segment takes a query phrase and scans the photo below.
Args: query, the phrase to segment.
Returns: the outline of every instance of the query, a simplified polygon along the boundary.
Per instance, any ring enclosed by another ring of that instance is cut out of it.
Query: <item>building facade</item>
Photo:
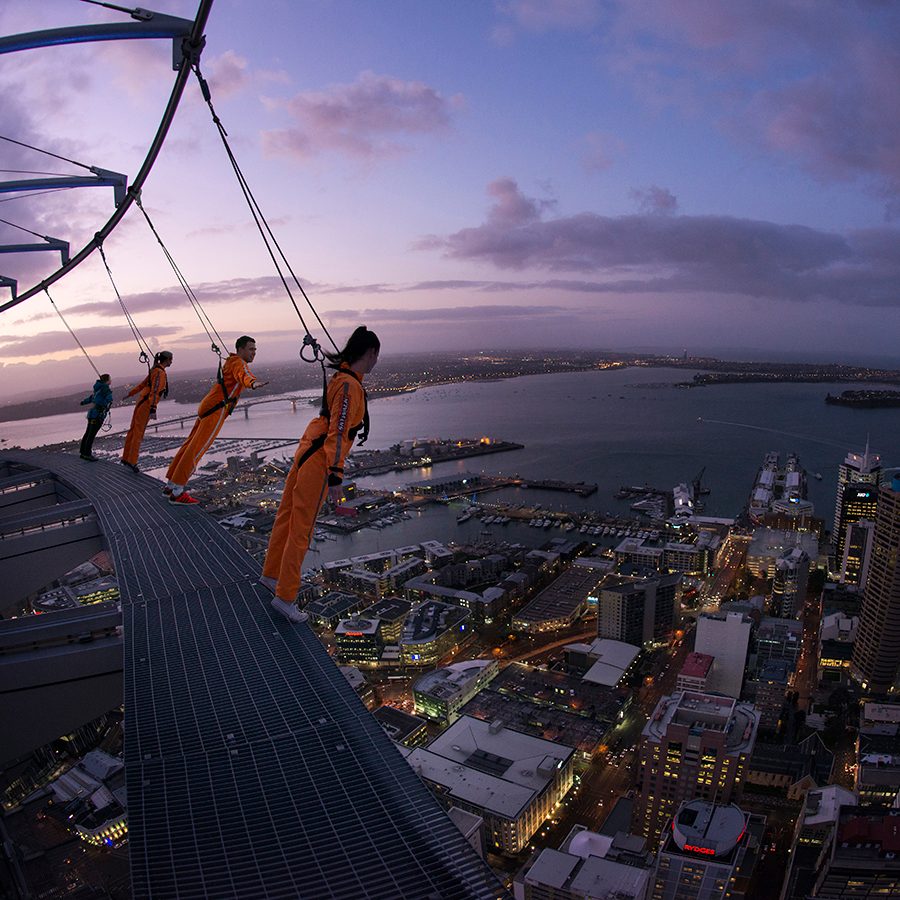
[[[864,523],[874,523],[877,511],[879,489],[878,484],[862,483],[851,483],[845,485],[839,500],[839,509],[836,517],[838,530],[834,532],[833,537],[835,565],[842,583],[862,584],[861,575],[862,562],[866,554],[866,538],[870,528],[850,530],[852,526]]]
[[[650,900],[719,900],[724,897],[737,900],[748,897],[748,887],[759,855],[766,821],[764,816],[746,814],[736,805],[726,805],[697,800],[684,803],[671,821],[659,850],[649,895]]]
[[[444,721],[451,725],[458,717],[460,708],[473,697],[500,672],[498,660],[484,659],[477,659],[452,664],[424,675],[413,684],[413,694],[416,713],[437,721]]]
[[[611,639],[640,647],[665,640],[678,625],[680,596],[681,574],[674,574],[661,577],[630,581],[600,589],[598,605],[598,637]]]
[[[776,561],[772,592],[772,610],[775,616],[782,618],[797,618],[803,609],[808,581],[810,562],[808,555],[799,547],[789,549]]]
[[[864,452],[849,451],[843,462],[839,467],[834,519],[832,533],[836,542],[838,536],[843,533],[845,524],[842,519],[844,492],[847,485],[871,485],[877,487],[881,479],[881,460],[878,454],[871,452],[867,444]]]
[[[714,657],[714,661],[707,677],[707,690],[724,694],[737,699],[741,693],[752,625],[750,617],[740,612],[702,614],[698,617],[695,638],[695,652]]]
[[[525,848],[532,837],[572,787],[574,748],[463,715],[426,747],[414,749],[405,754],[410,765],[431,788],[445,806],[453,805],[483,818],[486,848],[493,852],[516,854]]]
[[[880,493],[870,568],[864,588],[864,597],[858,635],[855,643],[851,666],[851,676],[861,684],[863,690],[876,694],[887,693],[895,684],[900,664],[900,476],[894,476],[890,487],[883,487]]]
[[[729,804],[739,799],[747,761],[753,749],[759,724],[759,714],[752,705],[738,702],[729,697],[691,692],[678,692],[660,700],[642,733],[639,748],[639,795],[635,803],[633,830],[646,838],[651,847],[656,846],[663,828],[685,801],[699,799]]]

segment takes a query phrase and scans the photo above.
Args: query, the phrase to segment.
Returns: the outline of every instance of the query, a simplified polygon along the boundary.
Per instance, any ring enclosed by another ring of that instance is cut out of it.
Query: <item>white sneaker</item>
[[[265,576],[261,576],[258,581],[258,584],[267,589],[270,593],[275,594],[276,584],[277,586],[277,579]]]
[[[276,597],[271,601],[271,605],[274,609],[294,623],[302,623],[308,621],[308,614],[299,609],[295,604],[290,604]]]

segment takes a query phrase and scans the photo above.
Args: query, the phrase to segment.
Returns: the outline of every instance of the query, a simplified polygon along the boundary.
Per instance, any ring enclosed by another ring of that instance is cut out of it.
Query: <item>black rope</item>
[[[338,353],[338,348],[299,280],[277,240],[251,189],[229,144],[226,131],[214,108],[208,84],[200,72],[199,63],[194,63],[193,69],[198,79],[203,97],[209,108],[227,155],[260,235],[293,307],[306,333],[300,355],[305,361],[312,362],[321,359],[321,348],[311,333],[272,248],[274,246],[297,287],[322,330]],[[307,347],[312,347],[312,358],[308,360],[304,353]]]
[[[221,359],[221,347],[225,344],[199,300],[178,266],[159,234],[147,212],[144,208],[139,197],[135,197],[135,203],[142,213],[151,231],[159,244],[179,283],[192,306],[210,342],[213,352],[217,353]]]
[[[16,140],[4,135],[0,135],[0,139],[19,146],[38,152],[86,169],[90,171],[92,167],[88,165],[41,148],[36,147],[20,141]]]
[[[30,192],[26,195],[9,197],[5,198],[0,198],[0,203],[11,202],[18,200],[27,199],[47,194],[59,192],[68,189],[63,187],[64,188],[55,188],[37,192]]]
[[[150,371],[152,354],[147,342],[143,337],[136,323],[127,308],[115,282],[103,248],[102,241],[98,240],[97,246],[111,284],[131,330],[134,338],[139,348],[139,361],[144,362]]]
[[[128,13],[132,18],[144,21],[149,20],[152,14],[139,8],[134,9],[117,5],[109,2],[103,2],[103,0],[80,0],[83,2],[121,12]]]
[[[0,173],[11,174],[26,174],[41,175],[65,177],[65,173],[40,171],[40,170],[5,169],[0,169]]]
[[[91,366],[99,380],[101,375],[97,367],[74,331],[69,325],[62,313],[56,305],[46,286],[43,289],[47,297],[57,314]],[[111,408],[107,407],[104,413],[104,419],[101,425],[101,430],[108,432],[112,428],[111,413]]]
[[[61,312],[55,303],[47,288],[45,286],[44,291],[57,314],[93,369],[99,380],[100,376],[100,372],[76,334],[70,326]]]
[[[2,218],[0,218],[0,222],[23,231],[32,235],[46,240],[46,236],[40,234],[36,232],[12,222]]]

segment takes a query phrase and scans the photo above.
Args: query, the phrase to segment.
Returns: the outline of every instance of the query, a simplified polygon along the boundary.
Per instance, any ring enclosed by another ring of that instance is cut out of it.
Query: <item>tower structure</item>
[[[776,562],[772,593],[772,605],[774,614],[781,618],[797,618],[802,610],[805,598],[809,575],[810,561],[805,551],[798,547],[794,547],[784,553]]]
[[[900,665],[900,475],[895,475],[889,487],[883,487],[880,492],[869,571],[864,587],[862,610],[858,635],[851,663],[851,676],[860,682],[864,690],[876,694],[887,693],[895,683]]]
[[[677,627],[680,595],[681,573],[676,573],[659,577],[625,581],[621,584],[605,587],[601,590],[598,603],[598,636],[640,646],[663,640]]]
[[[648,896],[655,900],[719,900],[724,897],[740,900],[748,896],[748,889],[753,872],[761,853],[761,846],[766,820],[764,816],[744,813],[737,805],[714,804],[700,799],[683,804],[667,829],[658,853],[651,890]]]
[[[738,799],[742,789],[745,765],[754,747],[759,723],[759,713],[751,704],[738,702],[730,697],[687,691],[661,698],[642,733],[639,750],[640,768],[639,795],[635,800],[633,830],[645,837],[651,847],[655,847],[666,824],[675,814],[683,802],[695,799],[727,804]]]
[[[832,540],[836,549],[847,524],[842,520],[844,493],[845,486],[860,484],[878,486],[881,476],[881,462],[880,455],[871,451],[867,440],[864,452],[849,451],[843,462],[839,467],[832,535]]]
[[[846,527],[842,558],[840,562],[840,579],[842,583],[860,587],[864,585],[867,578],[874,538],[875,520],[863,520],[855,522],[850,522]]]
[[[875,519],[877,511],[879,488],[877,484],[863,483],[849,483],[844,486],[840,500],[839,519],[839,531],[834,532],[833,539],[835,562],[835,569],[840,575],[841,582],[862,586],[861,576],[864,562],[871,547],[867,540],[867,535],[871,536],[871,531],[867,531],[867,526],[871,526]]]

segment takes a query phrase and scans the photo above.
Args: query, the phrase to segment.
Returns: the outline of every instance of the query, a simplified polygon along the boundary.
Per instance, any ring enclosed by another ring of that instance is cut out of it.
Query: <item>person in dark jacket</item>
[[[110,374],[101,374],[94,385],[92,394],[80,402],[82,406],[91,404],[91,408],[87,414],[87,426],[80,447],[80,455],[82,459],[89,461],[95,461],[99,458],[93,455],[92,448],[94,440],[105,420],[108,412],[113,402],[113,397],[110,385]]]

